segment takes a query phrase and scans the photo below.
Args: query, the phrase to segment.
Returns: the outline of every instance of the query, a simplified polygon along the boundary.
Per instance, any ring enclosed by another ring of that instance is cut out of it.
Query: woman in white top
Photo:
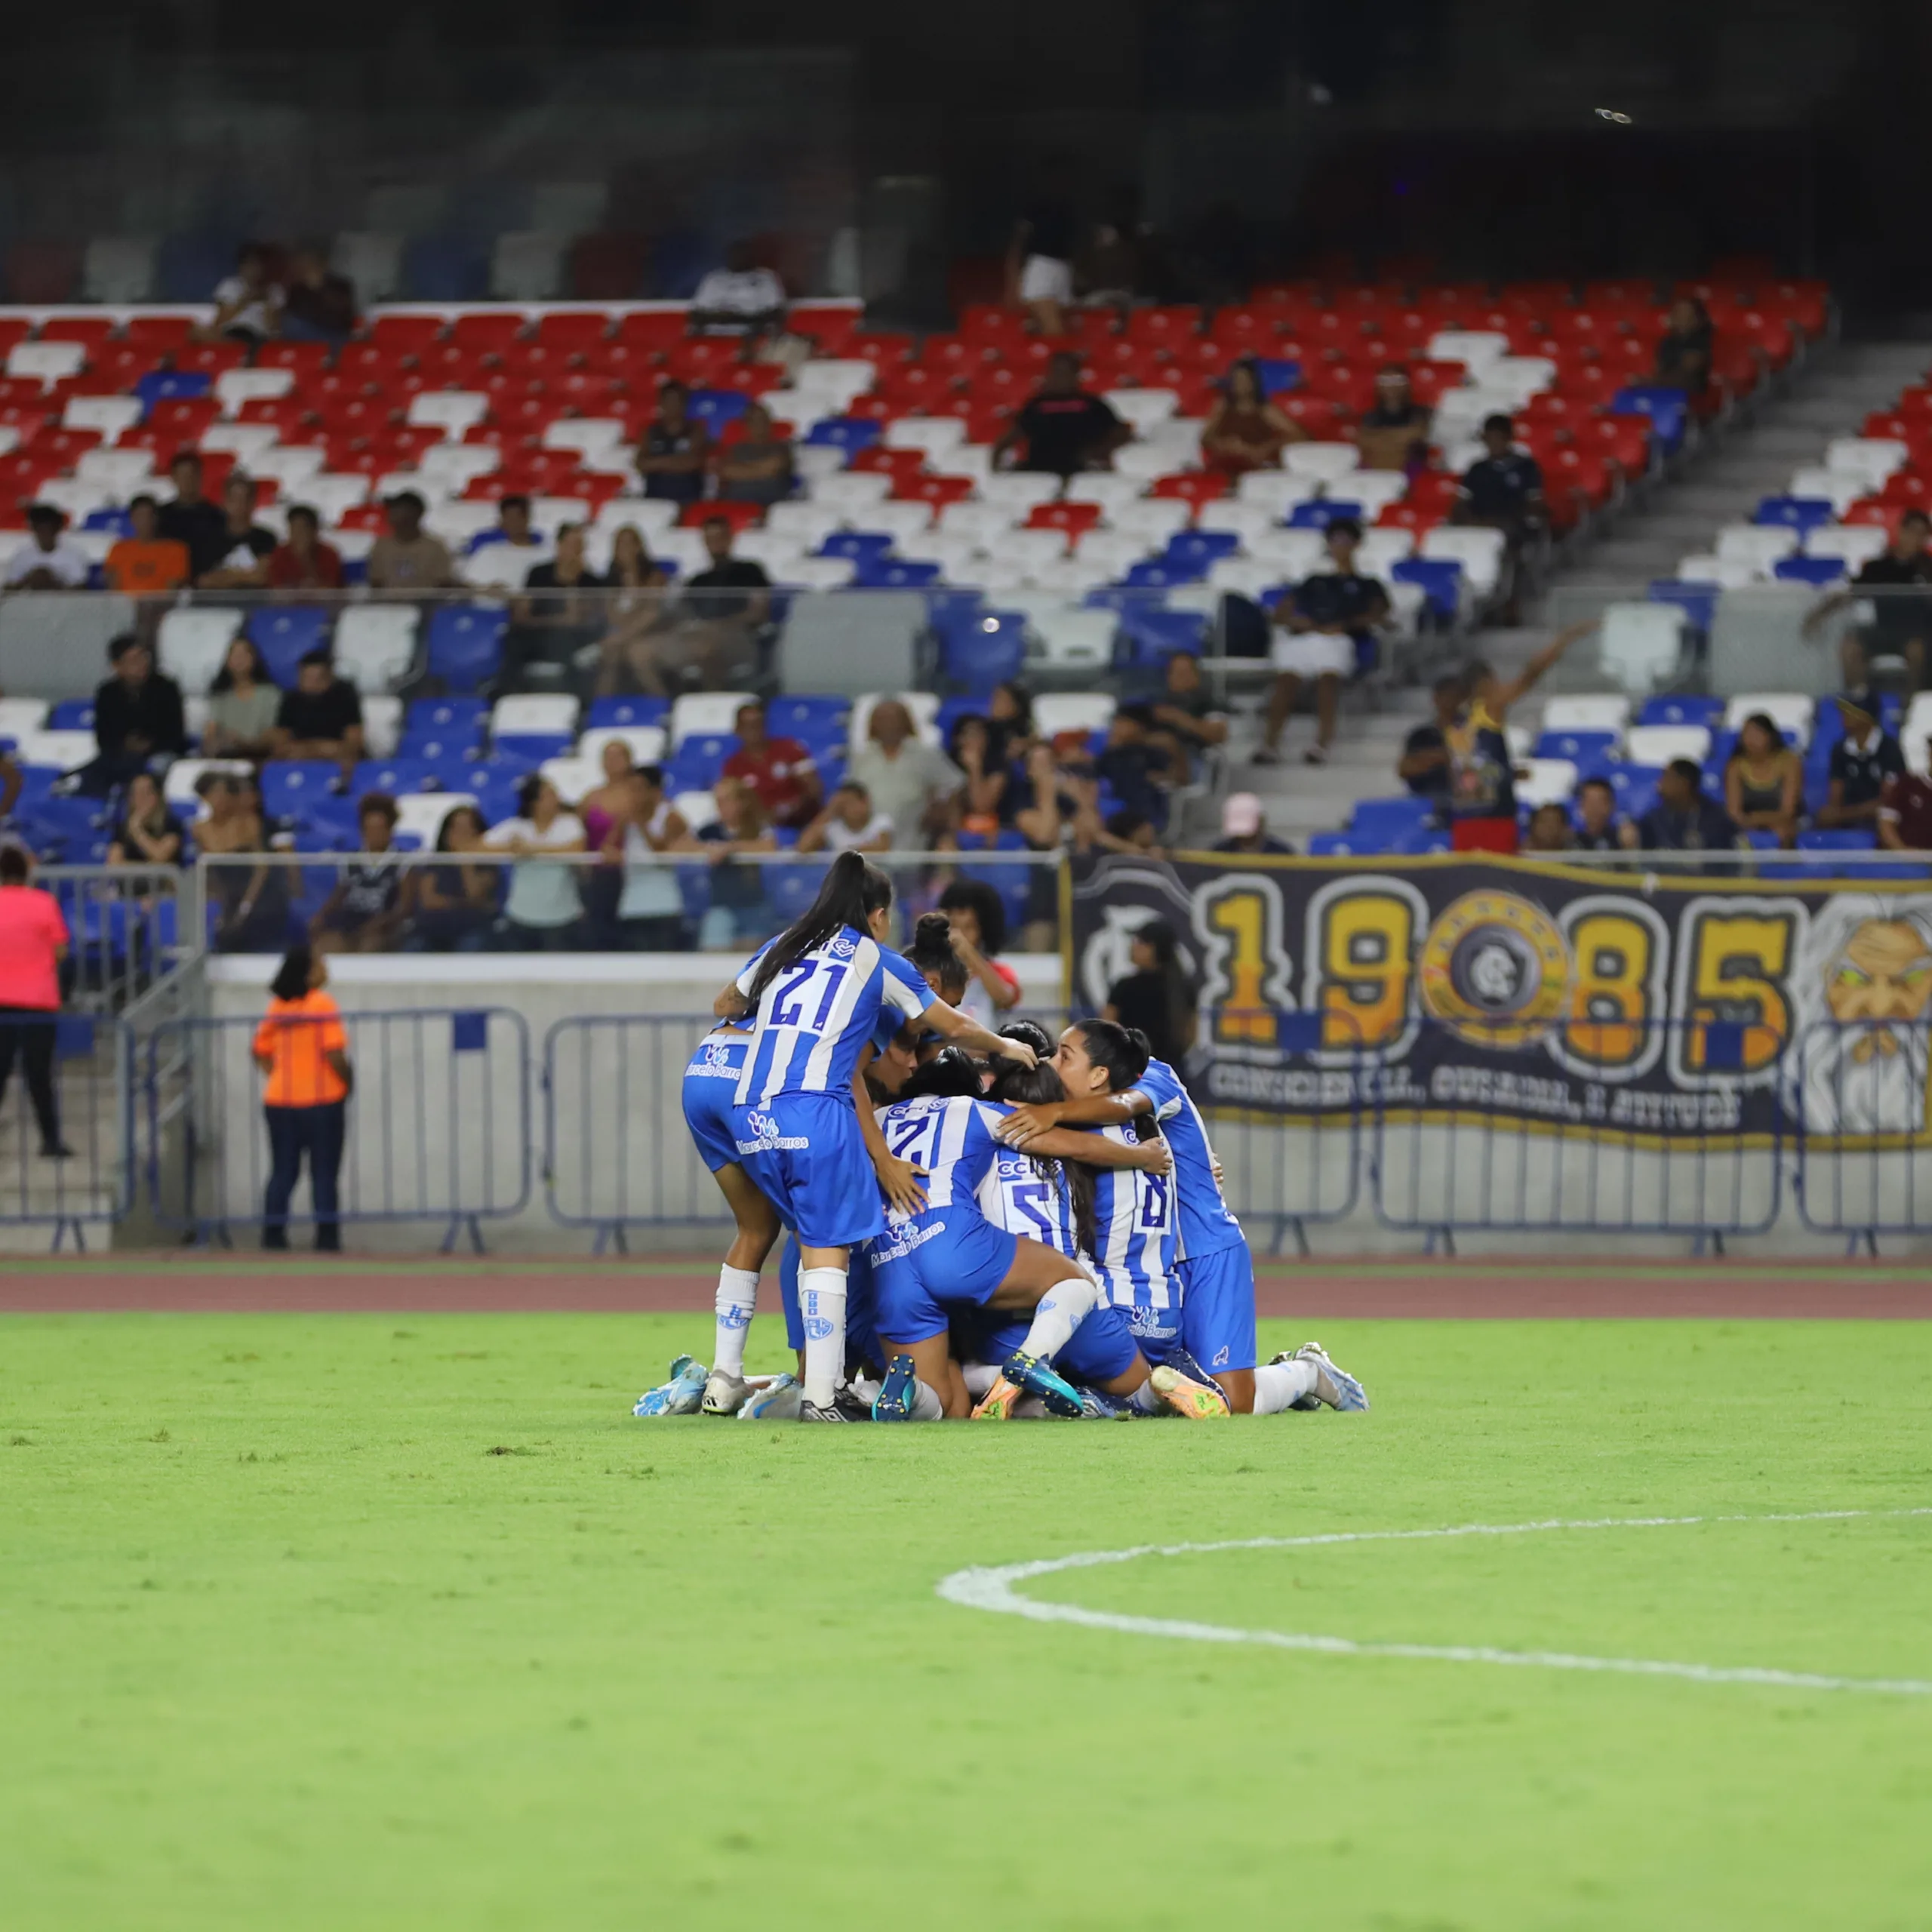
[[[876,809],[865,786],[850,779],[835,789],[825,808],[799,836],[797,848],[800,853],[840,852],[854,849],[868,854],[891,850],[895,828],[890,816]]]
[[[489,848],[510,852],[523,862],[512,866],[503,943],[510,950],[562,951],[577,949],[580,944],[582,903],[576,868],[539,855],[584,852],[587,844],[582,820],[563,809],[558,794],[548,780],[534,774],[525,780],[518,792],[519,815],[491,829],[484,841]]]
[[[623,881],[615,909],[620,943],[625,950],[656,952],[690,950],[692,938],[674,865],[651,863],[654,856],[669,853],[689,837],[688,825],[665,795],[661,768],[651,765],[633,768],[626,777],[623,805],[605,835],[601,849],[607,860],[622,862]]]

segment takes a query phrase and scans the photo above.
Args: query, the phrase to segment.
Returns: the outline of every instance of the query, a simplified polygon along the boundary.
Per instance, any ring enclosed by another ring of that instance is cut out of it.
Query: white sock
[[[1139,1414],[1150,1415],[1164,1413],[1166,1406],[1153,1389],[1150,1376],[1128,1398],[1130,1406]]]
[[[937,1422],[943,1419],[945,1412],[943,1402],[936,1391],[922,1380],[916,1381],[915,1395],[910,1412],[910,1420],[920,1422]]]
[[[799,1299],[805,1334],[804,1401],[823,1408],[832,1406],[844,1364],[848,1272],[841,1268],[801,1269],[799,1278]]]
[[[995,1364],[969,1361],[961,1365],[961,1376],[968,1395],[977,1402],[983,1399],[990,1391],[1001,1372]]]
[[[1096,1306],[1100,1290],[1091,1279],[1082,1275],[1054,1284],[1036,1307],[1035,1314],[1021,1351],[1039,1360],[1051,1361],[1069,1341],[1075,1330]]]
[[[1260,1365],[1254,1370],[1255,1386],[1254,1413],[1260,1417],[1288,1411],[1294,1402],[1313,1392],[1316,1379],[1315,1367],[1312,1362],[1292,1360],[1286,1363]]]
[[[735,1377],[742,1377],[746,1337],[755,1309],[759,1278],[757,1272],[735,1268],[728,1263],[721,1266],[715,1303],[716,1323],[713,1367],[716,1371]]]

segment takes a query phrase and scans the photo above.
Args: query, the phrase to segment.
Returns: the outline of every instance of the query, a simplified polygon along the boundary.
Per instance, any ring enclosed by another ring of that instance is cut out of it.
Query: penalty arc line
[[[1786,1689],[1862,1692],[1909,1697],[1932,1696],[1932,1680],[1860,1678],[1773,1669],[1510,1650],[1491,1647],[1367,1642],[1338,1636],[1251,1629],[1186,1620],[1144,1617],[1034,1599],[1021,1595],[1015,1586],[1044,1575],[1161,1557],[1250,1550],[1309,1549],[1334,1545],[1526,1535],[1546,1532],[1641,1529],[1737,1524],[1786,1524],[1932,1516],[1932,1507],[1888,1511],[1841,1510],[1772,1514],[1543,1521],[1512,1524],[1467,1524],[1430,1529],[1374,1531],[1135,1546],[1001,1566],[974,1566],[949,1574],[935,1586],[940,1598],[962,1607],[1048,1622],[1183,1641],[1254,1644],[1323,1654],[1484,1664],[1668,1678],[1710,1684],[1748,1684]]]

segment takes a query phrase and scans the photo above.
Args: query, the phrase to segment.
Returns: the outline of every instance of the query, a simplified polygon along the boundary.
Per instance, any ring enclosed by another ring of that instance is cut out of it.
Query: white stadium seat
[[[1040,737],[1050,740],[1062,732],[1076,731],[1084,733],[1106,730],[1113,718],[1116,702],[1111,694],[1102,693],[1053,693],[1040,694],[1034,701],[1034,720]]]
[[[420,850],[434,851],[445,818],[459,805],[475,806],[478,801],[473,793],[460,791],[401,794],[395,800],[398,814],[397,834],[413,836],[420,841]]]
[[[1706,553],[1683,557],[1678,561],[1676,574],[1680,581],[1712,583],[1726,589],[1743,588],[1761,583],[1764,580],[1764,573],[1753,563]]]
[[[1835,438],[1826,446],[1825,467],[1859,476],[1875,489],[1881,486],[1886,478],[1905,466],[1909,453],[1906,444],[1897,439],[1851,437]]]
[[[1094,472],[1075,475],[1069,479],[1063,494],[1066,501],[1100,504],[1106,518],[1110,521],[1121,509],[1145,497],[1140,480],[1109,472]]]
[[[1747,564],[1761,574],[1768,575],[1775,563],[1797,552],[1799,533],[1785,525],[1727,525],[1719,534],[1714,552],[1721,560]]]
[[[672,746],[681,746],[688,737],[734,734],[737,712],[743,704],[756,701],[753,694],[743,691],[686,693],[675,700],[671,713],[670,731]]]
[[[1515,779],[1515,790],[1518,804],[1534,808],[1546,803],[1567,803],[1574,792],[1580,774],[1577,765],[1568,759],[1531,758],[1526,761],[1521,774]]]
[[[1793,497],[1827,500],[1832,503],[1834,515],[1842,516],[1867,491],[1863,476],[1816,466],[1794,472],[1786,491]]]
[[[365,746],[371,758],[393,757],[401,737],[404,705],[400,697],[377,691],[358,697],[363,715]]]
[[[17,744],[17,761],[24,765],[54,768],[66,773],[91,762],[99,748],[91,731],[42,730],[23,735]]]
[[[980,485],[980,495],[985,502],[1011,511],[1017,520],[1022,521],[1032,509],[1060,494],[1060,480],[1055,476],[1031,472],[1001,471],[991,475]]]
[[[1427,531],[1419,547],[1420,556],[1434,561],[1457,562],[1461,565],[1466,583],[1478,599],[1494,595],[1500,583],[1506,543],[1503,532],[1475,526],[1442,525]]]
[[[490,731],[493,740],[506,734],[574,733],[579,702],[572,696],[548,694],[524,694],[498,699],[490,715]]]
[[[579,758],[600,767],[605,746],[614,742],[623,743],[628,750],[634,764],[641,766],[660,764],[667,754],[668,734],[663,728],[657,726],[592,727],[582,733],[577,747]]]
[[[1804,554],[1810,558],[1836,558],[1855,571],[1866,562],[1884,552],[1888,546],[1887,534],[1881,526],[1832,525],[1817,527],[1806,534],[1803,545]]]
[[[77,395],[69,397],[63,407],[61,421],[64,429],[97,431],[111,445],[123,432],[140,423],[145,411],[139,397],[118,395],[94,396]]]
[[[942,467],[940,459],[965,441],[966,425],[957,418],[949,417],[928,417],[906,416],[885,424],[881,439],[886,447],[896,449],[915,449],[924,452],[932,467]]]
[[[168,768],[163,784],[164,797],[168,803],[178,808],[192,809],[199,804],[195,786],[205,774],[213,773],[246,777],[253,776],[255,767],[248,761],[186,758],[175,761]]]
[[[405,414],[405,420],[413,426],[441,427],[449,440],[460,440],[466,431],[488,415],[491,399],[487,394],[473,392],[424,390],[411,395]]]
[[[1279,469],[1260,469],[1247,472],[1238,479],[1235,491],[1236,500],[1244,504],[1255,504],[1269,508],[1277,521],[1284,521],[1295,507],[1317,498],[1319,489],[1314,478]]]
[[[1438,331],[1427,340],[1426,355],[1430,360],[1463,363],[1474,380],[1482,380],[1484,370],[1509,355],[1509,337],[1497,331],[1446,330]]]
[[[158,632],[159,667],[185,689],[204,692],[220,669],[229,643],[240,630],[245,613],[235,608],[193,607],[171,608],[163,614]]]
[[[1291,475],[1327,485],[1327,494],[1341,496],[1346,493],[1333,487],[1337,481],[1360,467],[1360,452],[1355,443],[1339,441],[1312,441],[1289,445],[1284,452],[1284,466]]]
[[[1552,697],[1545,703],[1540,728],[1545,732],[1623,732],[1628,724],[1631,703],[1627,697],[1614,695],[1579,695]]]
[[[0,739],[18,739],[43,729],[50,706],[47,700],[35,698],[0,698]]]
[[[1712,735],[1706,727],[1694,725],[1632,726],[1626,734],[1625,749],[1629,761],[1641,765],[1660,767],[1681,758],[1701,763],[1709,754]]]
[[[277,399],[291,392],[295,386],[295,371],[286,368],[250,368],[223,370],[214,377],[214,393],[225,416],[233,417],[250,401]]]
[[[414,660],[419,613],[411,605],[355,605],[344,610],[337,620],[334,636],[334,654],[338,671],[365,694],[383,692],[407,675]]]
[[[1793,737],[1800,749],[1810,743],[1816,701],[1809,694],[1788,692],[1740,693],[1728,699],[1725,715],[1726,729],[1737,731],[1748,716],[1761,712],[1770,715],[1782,732]]]

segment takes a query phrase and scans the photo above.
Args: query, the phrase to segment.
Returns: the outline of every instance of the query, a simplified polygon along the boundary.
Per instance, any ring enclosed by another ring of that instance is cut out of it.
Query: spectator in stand
[[[1084,851],[1096,848],[1130,856],[1164,857],[1158,828],[1146,816],[1131,808],[1122,808],[1111,814],[1097,830],[1078,838],[1078,849]]]
[[[1105,745],[1095,761],[1096,774],[1109,787],[1121,804],[1151,822],[1158,829],[1165,828],[1168,814],[1168,789],[1177,781],[1175,768],[1166,750],[1155,742],[1158,735],[1152,707],[1140,703],[1118,706],[1109,724]]]
[[[804,745],[789,737],[768,735],[765,706],[755,700],[740,706],[734,719],[740,747],[726,757],[721,775],[743,781],[755,792],[771,824],[781,828],[801,830],[812,822],[820,808],[823,787],[813,758]]]
[[[4,749],[0,749],[0,828],[3,828],[24,786],[24,777],[20,768]],[[0,829],[0,842],[5,842],[11,836]]]
[[[1009,791],[1013,824],[1032,853],[1057,856],[1075,843],[1083,803],[1075,783],[1062,774],[1052,747],[1035,739],[1028,743],[1014,783]],[[1051,950],[1055,946],[1060,910],[1057,868],[1037,863],[1027,867],[1029,891],[1021,949],[1029,951]]]
[[[1398,363],[1386,364],[1377,374],[1374,402],[1359,419],[1354,432],[1362,467],[1370,469],[1414,471],[1426,466],[1432,413],[1414,398],[1407,369]]]
[[[740,420],[741,435],[718,448],[712,459],[719,497],[767,506],[792,497],[795,486],[795,460],[792,441],[776,433],[771,414],[763,402],[752,402]]]
[[[1576,844],[1569,814],[1563,804],[1549,801],[1534,808],[1531,814],[1523,850],[1533,854],[1563,853],[1572,850]]]
[[[177,865],[181,863],[185,837],[180,822],[168,807],[159,783],[151,773],[136,772],[127,782],[123,811],[106,855],[109,866]]]
[[[1788,850],[1795,847],[1802,803],[1802,764],[1798,754],[1788,746],[1775,722],[1766,714],[1757,713],[1745,719],[1726,766],[1724,780],[1725,808],[1730,820],[1740,830],[1769,832]]]
[[[1102,1017],[1144,1033],[1154,1057],[1177,1066],[1193,1042],[1197,1026],[1194,996],[1180,960],[1177,937],[1171,924],[1158,918],[1149,919],[1132,932],[1129,956],[1134,970],[1109,987]]]
[[[614,533],[608,580],[614,589],[635,591],[660,588],[669,582],[666,574],[653,559],[641,531],[635,524],[625,524]]]
[[[1484,419],[1481,438],[1487,454],[1470,466],[1462,478],[1454,513],[1457,521],[1495,529],[1506,536],[1509,565],[1507,623],[1514,623],[1518,578],[1524,551],[1540,538],[1547,523],[1541,468],[1532,456],[1514,447],[1512,419],[1497,412]]]
[[[283,694],[273,683],[260,649],[244,634],[231,641],[222,666],[210,685],[208,718],[202,734],[202,749],[206,756],[264,760],[270,755]]]
[[[686,504],[698,501],[703,494],[705,473],[711,457],[711,438],[706,426],[688,415],[689,386],[674,377],[659,385],[657,411],[639,439],[635,462],[645,497]]]
[[[394,855],[394,833],[399,815],[394,798],[380,792],[364,795],[358,807],[361,852],[377,861],[364,860],[344,865],[329,896],[309,921],[309,940],[317,952],[386,952],[395,949],[411,909],[414,874],[405,875]]]
[[[191,566],[188,548],[181,540],[161,534],[159,509],[154,496],[143,492],[129,500],[128,512],[131,534],[118,540],[109,549],[103,572],[109,587],[122,594],[136,596],[164,594],[177,589],[189,580]]]
[[[604,855],[623,864],[623,884],[614,909],[618,943],[625,950],[639,952],[690,950],[692,937],[675,866],[653,861],[685,847],[690,838],[688,825],[665,794],[663,773],[657,765],[634,768],[627,776],[624,811],[612,823],[602,842]]]
[[[532,570],[552,558],[552,549],[533,530],[531,500],[522,494],[511,494],[500,500],[497,527],[479,534],[468,546],[464,574],[470,583],[481,586],[515,589],[527,585]]]
[[[1103,398],[1081,389],[1079,358],[1069,351],[1061,350],[1050,358],[1041,388],[1017,414],[994,446],[992,460],[995,468],[1022,441],[1026,451],[1017,468],[1068,477],[1083,471],[1110,469],[1114,451],[1132,439],[1132,430]]]
[[[1877,825],[1878,839],[1881,847],[1894,851],[1932,851],[1932,780],[1909,771],[1888,778],[1884,788]],[[1925,742],[1929,770],[1932,770],[1932,737]]]
[[[252,1055],[266,1076],[263,1101],[272,1152],[272,1171],[265,1192],[263,1248],[273,1252],[288,1249],[288,1208],[306,1156],[315,1226],[314,1246],[319,1253],[340,1249],[339,1174],[346,1134],[346,1103],[353,1085],[347,1038],[337,1003],[325,989],[328,979],[326,959],[304,943],[290,949],[272,983],[269,1008],[254,1036]]]
[[[1652,379],[1657,385],[1681,389],[1693,402],[1703,397],[1709,386],[1712,370],[1713,326],[1703,301],[1694,297],[1679,297],[1669,310],[1666,332],[1659,338]]]
[[[1411,729],[1406,739],[1396,772],[1411,794],[1420,797],[1446,798],[1450,789],[1451,761],[1446,734],[1455,726],[1466,695],[1462,675],[1452,674],[1438,678],[1432,688],[1433,721]]]
[[[290,260],[279,319],[279,333],[283,339],[294,341],[318,340],[340,345],[353,334],[358,318],[355,288],[349,278],[330,269],[323,251],[309,245],[295,251]]]
[[[783,331],[788,300],[783,281],[774,270],[760,263],[756,243],[741,239],[728,245],[724,266],[709,271],[700,280],[691,298],[688,323],[693,334],[731,334],[750,337]]]
[[[1637,843],[1635,827],[1617,816],[1616,792],[1608,780],[1598,777],[1584,780],[1574,793],[1577,822],[1574,843],[1577,850],[1598,852],[1630,848]]]
[[[94,728],[99,755],[81,773],[79,789],[91,795],[104,795],[157,760],[165,763],[186,754],[187,747],[183,696],[176,682],[155,669],[152,650],[130,632],[112,638],[107,649],[113,673],[96,689]]]
[[[217,951],[254,952],[278,951],[288,943],[290,910],[288,869],[267,861],[274,834],[261,807],[260,789],[246,779],[208,773],[200,783],[207,813],[194,826],[197,848],[205,859],[235,858],[250,854],[264,855],[256,865],[211,863],[207,869],[209,894],[217,910],[214,943]]]
[[[1009,765],[1023,761],[1037,738],[1031,694],[1024,685],[1015,680],[1004,680],[995,686],[988,703],[987,718],[992,742],[989,758],[999,764]]]
[[[17,1057],[20,1060],[39,1135],[42,1158],[70,1158],[72,1151],[62,1140],[54,1074],[58,1011],[60,1005],[60,971],[70,950],[71,932],[54,896],[30,885],[34,860],[23,845],[0,844],[0,1103],[3,1103]]]
[[[1170,654],[1164,666],[1162,689],[1152,704],[1158,731],[1157,741],[1171,746],[1184,776],[1190,771],[1193,755],[1225,743],[1229,729],[1226,715],[1208,690],[1198,657],[1183,650]]]
[[[1293,848],[1269,834],[1263,804],[1257,794],[1244,792],[1230,794],[1224,801],[1222,813],[1222,836],[1212,849],[1223,854],[1258,855],[1288,855]]]
[[[1006,943],[1006,914],[1001,894],[990,883],[978,878],[956,878],[942,891],[936,909],[948,915],[955,949],[968,974],[967,987],[958,1008],[990,1029],[996,1025],[995,1015],[1009,1011],[1020,1003],[1023,992],[1017,973],[999,957]]]
[[[296,505],[288,511],[286,539],[271,552],[267,561],[266,582],[275,590],[339,589],[344,582],[343,559],[336,548],[320,540],[318,512],[307,506]]]
[[[1220,473],[1236,477],[1254,470],[1279,467],[1281,451],[1291,443],[1307,439],[1302,428],[1267,401],[1254,361],[1245,358],[1232,365],[1201,435],[1204,466]]]
[[[712,867],[709,906],[700,924],[699,945],[705,950],[734,949],[768,935],[775,922],[766,898],[763,866],[743,862],[744,855],[777,851],[778,847],[756,792],[741,779],[721,777],[712,789],[718,817],[700,830],[691,844],[710,858]]]
[[[1898,742],[1881,730],[1876,701],[1868,690],[1847,691],[1835,700],[1845,728],[1830,752],[1826,800],[1817,814],[1817,823],[1822,828],[1879,829],[1881,801],[1887,785],[1906,776],[1906,766]]]
[[[188,552],[189,578],[198,582],[205,574],[217,568],[231,546],[224,510],[207,499],[203,493],[204,472],[201,457],[192,450],[179,451],[171,462],[170,475],[177,495],[158,509],[158,531],[160,538],[183,544]]]
[[[501,874],[498,868],[483,863],[456,862],[426,866],[417,872],[414,907],[406,950],[473,953],[486,948],[496,923]],[[487,825],[481,811],[473,805],[458,804],[446,814],[438,832],[435,850],[452,858],[480,851],[484,847]]]
[[[1041,337],[1056,339],[1066,334],[1066,312],[1074,299],[1073,262],[1078,247],[1078,224],[1073,202],[1072,158],[1062,153],[1049,158],[1043,168],[1041,191],[1016,222],[1007,258],[1005,300],[1025,308],[1030,326]]]
[[[1638,821],[1636,843],[1644,849],[1690,851],[1732,850],[1737,845],[1737,829],[1722,808],[1703,794],[1700,768],[1687,758],[1672,761],[1660,776],[1657,803]]]
[[[758,651],[756,631],[770,617],[770,578],[761,565],[732,555],[734,532],[728,518],[711,516],[702,525],[702,537],[711,560],[709,567],[689,578],[671,632],[654,640],[651,649],[660,680],[668,672],[715,689],[743,681],[755,670]]]
[[[706,517],[700,531],[710,562],[707,568],[689,578],[685,588],[703,595],[699,614],[709,619],[730,618],[754,626],[764,623],[769,614],[771,580],[761,565],[734,556],[734,531],[731,519],[720,515]],[[752,595],[727,598],[719,592],[749,592]]]
[[[1807,636],[1815,635],[1826,616],[1861,597],[1869,597],[1874,613],[1872,622],[1862,632],[1848,630],[1841,641],[1841,661],[1848,687],[1863,687],[1875,658],[1901,657],[1909,667],[1915,689],[1927,685],[1927,638],[1932,636],[1932,600],[1924,594],[1924,586],[1932,583],[1932,555],[1927,548],[1932,519],[1923,509],[1911,508],[1903,513],[1887,549],[1865,564],[1850,586],[1826,595],[1807,617],[1803,626]]]
[[[340,765],[345,784],[365,754],[365,735],[359,697],[354,686],[337,676],[328,650],[319,647],[303,655],[298,663],[296,686],[281,697],[272,737],[272,755],[278,760],[302,759],[334,761]]]
[[[801,854],[826,851],[835,854],[851,849],[870,854],[889,851],[893,843],[894,828],[891,817],[875,808],[863,784],[848,780],[835,789],[826,807],[800,835],[797,848]]]
[[[455,581],[454,564],[448,549],[439,540],[424,532],[422,527],[426,507],[423,498],[413,490],[405,490],[386,499],[383,506],[388,528],[371,547],[367,562],[367,580],[372,588],[387,590],[418,591],[450,587]]]
[[[585,526],[572,521],[558,526],[555,558],[531,565],[525,577],[526,594],[513,600],[514,622],[506,639],[503,688],[512,692],[522,688],[531,666],[537,664],[563,673],[572,669],[578,652],[595,648],[605,627],[608,580],[589,568]]]
[[[275,279],[275,253],[266,244],[245,242],[238,250],[235,272],[218,284],[213,294],[217,310],[211,322],[197,326],[192,332],[195,339],[203,343],[229,340],[254,347],[278,334],[284,292]]]
[[[64,512],[52,504],[36,503],[26,512],[30,537],[15,548],[8,559],[5,573],[5,588],[12,590],[47,591],[83,588],[92,570],[90,559],[79,547],[62,540],[66,520]]]
[[[558,862],[557,854],[584,852],[587,846],[582,820],[565,809],[556,789],[548,780],[534,774],[524,780],[518,792],[518,816],[492,827],[485,837],[486,848],[512,853],[520,862],[512,866],[502,937],[506,950],[551,952],[578,949],[582,937],[582,905],[577,869]]]
[[[1007,795],[1010,788],[1010,772],[1006,764],[995,757],[993,731],[989,720],[980,713],[965,713],[955,721],[947,746],[949,755],[964,775],[965,783],[959,797],[959,829],[991,841],[1008,816]]]
[[[934,841],[948,826],[953,800],[964,785],[964,774],[937,748],[918,738],[910,711],[900,700],[888,698],[874,704],[868,722],[866,741],[858,748],[850,762],[848,775],[863,785],[875,807],[893,820],[894,848],[902,851],[934,849]]]
[[[1137,298],[1154,294],[1170,278],[1162,259],[1160,238],[1143,219],[1138,191],[1130,183],[1117,183],[1109,195],[1107,214],[1094,228],[1073,260],[1074,282],[1078,301],[1086,307],[1109,307],[1125,313]]]
[[[215,566],[197,575],[196,587],[206,589],[260,588],[269,583],[269,561],[278,546],[272,533],[254,520],[258,488],[252,479],[239,471],[231,472],[223,487],[224,549]]]
[[[1304,580],[1278,601],[1272,614],[1273,624],[1285,634],[1275,639],[1271,656],[1278,674],[1268,700],[1263,743],[1254,762],[1270,764],[1280,762],[1280,739],[1306,680],[1315,681],[1317,728],[1315,740],[1303,755],[1305,763],[1325,764],[1337,728],[1341,684],[1363,667],[1363,657],[1374,649],[1374,631],[1388,621],[1392,608],[1387,591],[1378,579],[1361,573],[1355,568],[1361,528],[1352,518],[1337,518],[1328,524],[1324,537],[1330,568]]]

